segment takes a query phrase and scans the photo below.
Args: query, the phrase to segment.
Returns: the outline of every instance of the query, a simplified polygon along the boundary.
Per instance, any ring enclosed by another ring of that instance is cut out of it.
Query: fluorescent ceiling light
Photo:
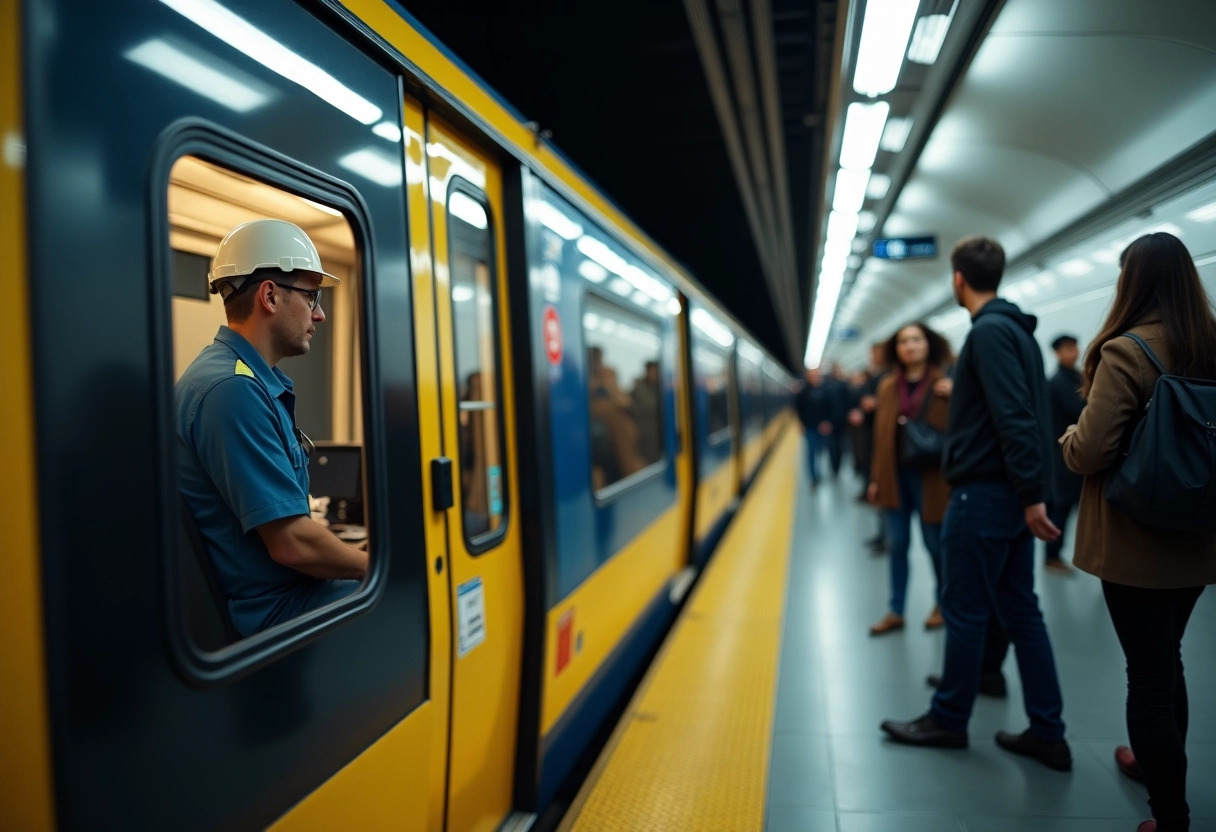
[[[1060,273],[1069,276],[1079,276],[1087,274],[1093,270],[1092,264],[1085,259],[1077,258],[1064,263],[1058,266]]]
[[[1050,272],[1045,271],[1036,276],[1034,279],[1037,285],[1043,288],[1046,288],[1054,284],[1056,280],[1055,276]]]
[[[373,127],[373,133],[376,135],[394,143],[400,142],[402,138],[402,132],[400,127],[392,122],[385,121],[377,124]]]
[[[608,271],[601,265],[589,259],[584,259],[580,264],[578,268],[579,274],[590,282],[598,284],[603,282],[608,277]]]
[[[456,302],[467,302],[473,299],[475,295],[475,291],[472,287],[461,285],[457,285],[452,288],[452,300]]]
[[[300,85],[331,105],[364,124],[371,125],[379,121],[384,113],[380,108],[343,84],[327,72],[296,53],[260,29],[213,0],[160,0],[164,4],[231,46],[284,78]]]
[[[149,40],[125,52],[126,58],[198,94],[234,111],[244,113],[260,107],[269,101],[269,96],[250,85],[234,78],[235,70],[223,71],[213,57],[205,60],[188,53],[178,46],[165,40],[157,38]]]
[[[1174,236],[1179,237],[1183,236],[1183,230],[1175,224],[1171,223],[1162,223],[1144,230],[1143,235],[1163,232],[1168,233]]]
[[[854,254],[849,256],[847,259],[847,268],[852,269],[858,269],[862,264],[862,258],[858,255]]]
[[[847,169],[868,169],[872,167],[876,156],[880,139],[883,133],[890,107],[886,101],[874,103],[854,103],[849,105],[847,109],[840,156],[840,166]]]
[[[859,254],[866,251],[868,248],[866,241],[862,239],[854,239],[851,244],[852,251]]]
[[[1195,265],[1197,268],[1216,263],[1216,255],[1210,255],[1195,261]]]
[[[922,17],[917,21],[907,53],[907,59],[912,62],[927,65],[935,62],[945,38],[950,22],[950,15],[942,14],[930,14]]]
[[[354,172],[359,174],[380,185],[388,187],[400,186],[402,179],[401,167],[396,160],[378,151],[371,149],[363,149],[349,154],[339,159],[339,164]]]
[[[536,205],[537,214],[540,222],[566,240],[576,240],[583,234],[583,227],[577,222],[568,217],[565,213],[546,201],[538,201]]]
[[[599,329],[600,317],[595,313],[589,312],[583,315],[583,324],[585,329],[594,330]]]
[[[636,265],[628,265],[623,276],[638,289],[650,298],[664,303],[670,298],[672,293],[665,284]]]
[[[1186,214],[1187,219],[1197,222],[1210,222],[1216,220],[1216,201],[1191,211]]]
[[[888,119],[880,141],[880,148],[886,151],[897,153],[903,149],[912,125],[912,119],[908,117],[895,117]]]
[[[866,7],[854,79],[855,92],[872,97],[888,92],[895,87],[920,0],[868,0]]]
[[[874,227],[876,223],[876,216],[874,212],[870,211],[861,211],[858,215],[858,225],[857,229],[858,233],[865,234],[870,232]]]
[[[870,177],[868,186],[866,190],[866,197],[875,200],[882,200],[886,195],[890,185],[890,177],[885,174],[877,173]]]
[[[856,214],[861,208],[865,200],[871,170],[855,170],[841,169],[837,171],[833,201],[833,209],[836,211]]]
[[[1113,264],[1117,263],[1123,247],[1117,245],[1113,245],[1106,248],[1093,252],[1090,256],[1094,261],[1104,264]]]
[[[829,214],[826,238],[830,241],[836,240],[851,241],[856,234],[858,219],[858,214],[834,211]]]
[[[472,226],[479,229],[488,229],[488,218],[484,207],[477,201],[460,191],[453,191],[450,196],[448,206],[451,215],[460,219]]]
[[[302,201],[315,209],[335,217],[339,217],[343,216],[341,212],[333,208],[303,197],[298,197]]]

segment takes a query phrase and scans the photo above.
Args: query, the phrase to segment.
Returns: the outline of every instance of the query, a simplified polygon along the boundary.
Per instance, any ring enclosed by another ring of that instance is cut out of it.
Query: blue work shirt
[[[270,521],[309,514],[307,456],[295,432],[293,382],[279,369],[270,367],[245,337],[222,325],[213,343],[205,348],[185,371],[175,386],[180,484],[185,503],[192,513],[218,575],[235,629],[245,637],[351,594],[358,585],[358,581],[318,579],[275,562],[255,528]]]

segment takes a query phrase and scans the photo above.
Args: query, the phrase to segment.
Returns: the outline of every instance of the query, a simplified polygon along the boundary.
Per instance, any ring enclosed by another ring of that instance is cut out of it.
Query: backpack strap
[[[1133,340],[1144,352],[1162,375],[1169,375],[1169,373],[1144,340],[1139,336],[1130,332],[1126,332],[1122,336]]]

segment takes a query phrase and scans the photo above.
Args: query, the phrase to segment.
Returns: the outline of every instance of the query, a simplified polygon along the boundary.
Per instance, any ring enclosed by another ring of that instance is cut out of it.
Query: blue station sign
[[[928,236],[881,239],[874,241],[872,249],[874,256],[881,259],[896,260],[928,258],[933,258],[937,256],[936,236]]]

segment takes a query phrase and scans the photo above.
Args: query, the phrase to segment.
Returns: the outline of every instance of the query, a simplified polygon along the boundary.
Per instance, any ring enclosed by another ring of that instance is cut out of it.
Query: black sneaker
[[[950,730],[939,725],[929,713],[911,722],[900,722],[892,720],[884,720],[879,727],[894,740],[904,744],[927,747],[936,747],[960,749],[968,747],[968,737],[965,731]]]
[[[1069,747],[1065,741],[1053,743],[1043,740],[1027,730],[1020,734],[998,731],[995,736],[996,743],[1005,750],[1034,759],[1056,771],[1070,771],[1072,767],[1072,759]]]

